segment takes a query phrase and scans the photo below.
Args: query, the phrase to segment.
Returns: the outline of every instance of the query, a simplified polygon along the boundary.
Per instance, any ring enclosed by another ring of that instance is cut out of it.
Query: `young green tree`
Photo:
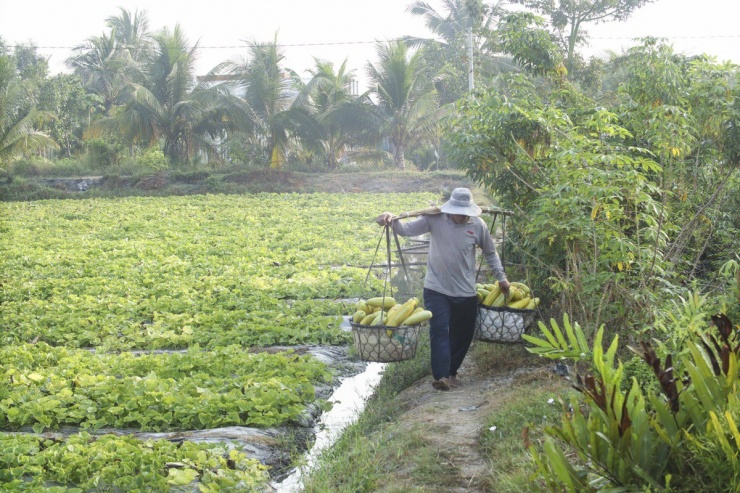
[[[618,111],[624,124],[635,137],[634,144],[649,148],[664,169],[655,179],[661,189],[661,204],[663,229],[668,235],[670,243],[663,255],[665,260],[675,267],[675,275],[685,280],[693,278],[701,270],[707,268],[710,260],[715,262],[715,268],[727,259],[723,246],[730,247],[734,244],[732,220],[726,221],[738,213],[731,208],[733,190],[729,186],[738,170],[738,162],[731,151],[740,141],[733,131],[736,116],[738,72],[735,66],[717,63],[705,57],[687,57],[674,53],[672,48],[661,40],[647,38],[640,46],[630,49],[623,63],[625,78],[620,85]]]
[[[562,64],[562,52],[544,29],[544,20],[530,13],[524,12],[517,12],[505,16],[501,21],[497,29],[493,31],[487,42],[487,46],[490,50],[501,51],[511,56],[513,61],[520,69],[535,75],[552,75],[561,77],[566,73]]]
[[[97,106],[98,97],[86,91],[79,77],[69,74],[61,74],[45,79],[40,88],[38,108],[56,116],[44,124],[43,128],[48,132],[49,136],[59,144],[63,156],[71,157],[75,151],[78,151],[82,143],[82,134],[91,121],[91,116]]]
[[[586,41],[588,33],[584,30],[584,25],[591,23],[595,24],[613,21],[621,21],[627,19],[639,8],[656,0],[582,0],[578,1],[566,0],[512,0],[513,3],[520,4],[550,18],[550,22],[566,54],[566,67],[572,72],[576,46]]]
[[[736,183],[738,163],[736,72],[702,59],[691,60],[674,56],[670,48],[648,39],[619,62],[622,76],[617,95],[601,101],[614,101],[611,107],[602,107],[562,79],[557,68],[545,75],[554,81],[546,85],[524,74],[499,78],[499,87],[462,100],[447,134],[453,146],[453,157],[466,167],[471,176],[491,189],[504,207],[516,209],[521,215],[510,231],[522,258],[541,266],[530,275],[544,274],[560,309],[572,313],[592,327],[607,319],[623,329],[636,328],[649,321],[667,293],[679,294],[682,284],[716,270],[737,249],[736,206],[731,184]],[[543,58],[527,55],[531,61]]]
[[[13,53],[13,58],[15,61],[19,77],[23,80],[32,81],[37,87],[48,75],[48,60],[39,54],[36,46],[32,42],[15,46]]]

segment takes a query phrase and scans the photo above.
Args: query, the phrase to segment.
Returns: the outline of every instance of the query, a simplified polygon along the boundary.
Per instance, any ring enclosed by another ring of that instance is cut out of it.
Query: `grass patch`
[[[549,362],[528,352],[523,344],[502,344],[474,341],[469,353],[470,357],[482,373],[499,373],[511,371],[520,368],[546,364]]]
[[[356,423],[350,426],[336,444],[322,455],[317,466],[304,481],[306,493],[350,492],[354,493],[369,492],[400,493],[458,491],[469,482],[458,469],[459,457],[450,456],[450,451],[440,450],[431,438],[447,432],[440,428],[434,429],[427,423],[410,426],[398,420],[399,415],[409,411],[406,401],[396,398],[399,392],[429,373],[429,355],[428,340],[423,340],[415,360],[388,366],[378,391]],[[495,395],[499,404],[494,414],[488,418],[480,438],[481,452],[490,463],[489,474],[476,482],[489,491],[502,492],[532,491],[530,476],[536,469],[520,437],[525,425],[533,429],[531,436],[535,438],[542,426],[559,423],[560,409],[556,399],[568,390],[566,382],[552,374],[549,368],[543,365],[541,370],[530,371],[514,380],[513,384]],[[505,373],[516,368],[540,365],[542,361],[527,352],[522,345],[508,345],[475,343],[469,355],[483,372]],[[494,433],[488,429],[493,426],[497,427]],[[555,404],[546,404],[551,397]]]
[[[566,381],[545,371],[533,373],[518,380],[500,396],[501,405],[489,418],[480,439],[481,452],[490,460],[491,466],[489,475],[484,479],[484,483],[490,491],[501,493],[516,493],[535,490],[531,477],[536,467],[524,445],[523,432],[526,426],[530,431],[530,440],[534,441],[542,437],[541,430],[546,426],[559,425],[562,411],[558,398],[575,391],[569,388]],[[551,398],[553,403],[547,403]]]

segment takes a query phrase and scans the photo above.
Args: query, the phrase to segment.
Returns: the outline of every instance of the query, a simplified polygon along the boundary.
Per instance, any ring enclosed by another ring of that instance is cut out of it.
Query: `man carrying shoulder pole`
[[[436,390],[448,390],[458,384],[457,373],[467,353],[473,338],[477,312],[476,273],[476,246],[480,247],[503,293],[508,297],[510,285],[506,277],[492,238],[484,221],[479,217],[482,211],[473,201],[471,191],[466,188],[457,188],[452,191],[450,199],[440,208],[441,214],[424,215],[419,218],[405,223],[395,220],[393,214],[386,212],[376,218],[379,225],[392,225],[393,231],[402,236],[416,236],[430,232],[430,242],[424,286],[424,305],[433,315],[430,321],[431,363],[434,380],[432,384]]]

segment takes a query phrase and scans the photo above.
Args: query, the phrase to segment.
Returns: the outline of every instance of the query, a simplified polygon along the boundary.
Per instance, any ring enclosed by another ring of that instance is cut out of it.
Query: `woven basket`
[[[354,344],[361,360],[376,362],[395,362],[415,358],[419,333],[423,324],[412,326],[389,327],[381,325],[377,326],[364,326],[351,321]]]
[[[475,335],[476,339],[489,342],[510,343],[522,343],[521,335],[527,333],[534,320],[535,310],[520,309],[516,309],[508,307],[492,307],[478,304]]]

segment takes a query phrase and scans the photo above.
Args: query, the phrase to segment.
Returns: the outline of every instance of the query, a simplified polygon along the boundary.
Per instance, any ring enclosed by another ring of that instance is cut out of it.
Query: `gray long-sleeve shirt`
[[[476,245],[480,246],[488,264],[499,281],[506,281],[506,276],[492,238],[484,221],[478,217],[471,217],[467,223],[457,225],[447,214],[425,215],[418,219],[405,223],[393,221],[393,230],[401,236],[416,236],[430,232],[430,244],[427,265],[427,270],[424,287],[450,296],[463,297],[476,295]]]

